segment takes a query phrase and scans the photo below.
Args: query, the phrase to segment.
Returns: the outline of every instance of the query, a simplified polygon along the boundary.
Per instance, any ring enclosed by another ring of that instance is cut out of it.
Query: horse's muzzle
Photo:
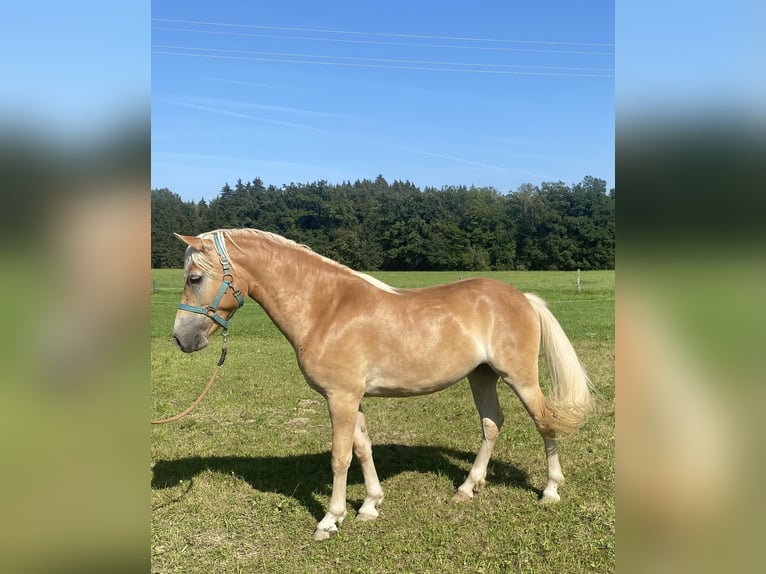
[[[179,349],[185,353],[191,353],[205,348],[208,344],[207,336],[199,335],[192,338],[191,341],[183,341],[178,335],[174,334],[173,339],[174,343]]]

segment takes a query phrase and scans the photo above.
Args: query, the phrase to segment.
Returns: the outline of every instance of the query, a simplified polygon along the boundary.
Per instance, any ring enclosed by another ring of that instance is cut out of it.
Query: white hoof
[[[473,492],[468,493],[462,490],[458,489],[452,498],[452,502],[459,503],[467,501],[473,499]]]
[[[356,519],[356,521],[361,522],[369,521],[374,520],[378,517],[378,513],[374,514],[366,512],[361,512],[361,511],[357,514]]]
[[[547,492],[544,492],[541,501],[544,504],[549,504],[556,503],[560,502],[560,495],[555,492],[551,493]]]
[[[312,537],[313,541],[321,541],[329,539],[337,534],[337,527],[333,530],[324,530],[316,529]]]

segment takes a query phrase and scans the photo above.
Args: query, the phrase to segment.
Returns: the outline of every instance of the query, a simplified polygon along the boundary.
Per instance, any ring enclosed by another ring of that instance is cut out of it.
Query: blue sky
[[[133,118],[148,113],[150,40],[150,10],[140,2],[89,0],[61,2],[35,0],[28,2],[3,2],[0,23],[0,49],[5,56],[0,59],[0,125],[13,124],[62,144],[66,147],[114,135],[115,130],[125,129],[124,124]]]
[[[278,185],[324,180],[335,183],[383,175],[388,180],[410,180],[419,187],[451,185],[491,186],[505,193],[524,183],[550,181],[579,182],[586,174],[605,179],[610,188],[614,183],[614,2],[447,2],[399,0],[385,2],[335,1],[311,2],[182,2],[173,0],[152,2],[152,187],[168,187],[186,200],[213,199],[224,184],[261,177],[265,184]]]

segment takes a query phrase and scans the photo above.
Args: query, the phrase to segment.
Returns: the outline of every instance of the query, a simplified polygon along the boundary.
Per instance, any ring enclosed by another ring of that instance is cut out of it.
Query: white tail
[[[567,434],[577,431],[592,409],[592,399],[590,389],[590,380],[571,343],[557,320],[540,297],[532,294],[525,294],[539,318],[541,325],[541,345],[549,370],[552,382],[552,396],[548,401],[548,425],[558,433]]]

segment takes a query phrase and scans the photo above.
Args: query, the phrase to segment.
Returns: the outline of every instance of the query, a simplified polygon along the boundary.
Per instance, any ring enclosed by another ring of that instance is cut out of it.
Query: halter
[[[205,315],[218,324],[226,331],[232,316],[236,310],[244,305],[244,300],[240,291],[233,286],[233,277],[230,270],[229,261],[223,247],[223,240],[219,232],[214,232],[213,237],[223,270],[223,281],[213,302],[208,307],[194,306],[179,303],[178,308],[182,310]],[[228,320],[221,317],[217,312],[217,308],[226,291],[231,289],[233,294],[237,301],[238,307],[231,312]]]

